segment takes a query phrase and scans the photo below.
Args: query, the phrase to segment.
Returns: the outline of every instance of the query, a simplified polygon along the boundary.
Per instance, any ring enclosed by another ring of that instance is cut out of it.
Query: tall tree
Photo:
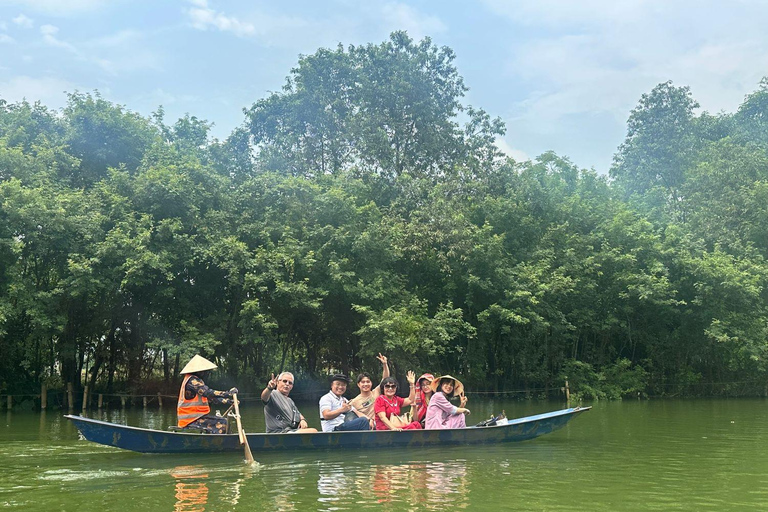
[[[676,87],[669,81],[658,85],[649,93],[643,94],[637,107],[631,111],[628,122],[627,137],[620,147],[609,174],[630,195],[635,194],[649,198],[656,197],[659,202],[656,206],[665,206],[680,216],[683,211],[681,188],[685,180],[685,173],[695,154],[697,140],[693,128],[693,112],[699,105],[692,97],[689,87]]]
[[[341,45],[334,51],[322,49],[313,55],[301,57],[299,64],[292,72],[283,90],[255,103],[248,112],[249,126],[259,151],[259,160],[265,168],[302,176],[317,176],[355,167],[390,180],[405,173],[432,179],[451,173],[454,166],[469,158],[463,145],[470,144],[472,160],[484,154],[496,156],[491,135],[503,133],[503,125],[497,120],[492,120],[480,109],[469,109],[470,127],[464,134],[459,128],[456,115],[465,108],[459,101],[467,90],[453,63],[455,56],[451,49],[435,47],[428,37],[417,44],[403,32],[394,32],[388,41],[379,45],[351,46],[346,51]]]

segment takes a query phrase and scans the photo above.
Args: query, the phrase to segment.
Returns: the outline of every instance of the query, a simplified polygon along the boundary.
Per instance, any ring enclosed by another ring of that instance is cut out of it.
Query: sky
[[[521,161],[551,150],[580,166],[607,173],[613,156],[626,134],[626,120],[642,95],[668,79],[678,86],[688,86],[704,112],[733,112],[768,73],[768,1],[760,0],[477,0],[404,1],[298,0],[0,0],[0,98],[12,103],[24,99],[58,109],[66,105],[66,92],[99,92],[104,98],[147,117],[162,104],[169,124],[188,113],[213,123],[212,136],[223,139],[246,120],[242,110],[281,88],[300,55],[312,54],[320,48],[384,42],[394,30],[405,30],[414,40],[430,37],[435,45],[453,48],[456,67],[469,89],[462,103],[483,109],[506,122],[507,134],[496,142],[501,149]]]

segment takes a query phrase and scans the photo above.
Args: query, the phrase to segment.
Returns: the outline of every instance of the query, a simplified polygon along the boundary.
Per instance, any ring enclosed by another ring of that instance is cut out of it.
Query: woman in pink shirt
[[[432,389],[434,393],[427,408],[425,423],[425,429],[441,429],[466,428],[465,416],[470,414],[469,409],[465,408],[467,401],[462,383],[448,374],[435,379],[432,383]],[[449,402],[449,399],[455,396],[460,396],[460,406],[456,407]]]

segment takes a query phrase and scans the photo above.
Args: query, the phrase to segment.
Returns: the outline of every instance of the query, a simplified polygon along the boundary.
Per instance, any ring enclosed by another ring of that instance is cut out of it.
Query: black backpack
[[[494,417],[494,416],[479,423],[474,426],[476,427],[482,427],[493,426],[497,424],[497,421],[504,417],[504,413],[499,415]]]

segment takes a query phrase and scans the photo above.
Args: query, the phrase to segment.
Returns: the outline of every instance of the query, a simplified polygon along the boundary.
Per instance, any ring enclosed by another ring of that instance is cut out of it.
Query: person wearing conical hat
[[[218,391],[210,388],[204,383],[211,371],[217,367],[214,363],[199,355],[195,355],[180,372],[184,377],[180,390],[177,408],[178,426],[182,428],[203,430],[208,433],[217,434],[226,434],[228,423],[226,418],[219,416],[211,415],[210,404],[219,404],[228,405],[232,403],[232,396],[238,392],[237,388],[233,388],[228,391]]]
[[[462,428],[466,427],[465,415],[470,415],[469,409],[465,408],[467,401],[464,391],[463,384],[457,379],[449,375],[443,375],[433,380],[431,387],[433,394],[426,411],[425,425],[425,429],[443,429]],[[456,407],[448,401],[455,396],[460,397],[460,406]]]

